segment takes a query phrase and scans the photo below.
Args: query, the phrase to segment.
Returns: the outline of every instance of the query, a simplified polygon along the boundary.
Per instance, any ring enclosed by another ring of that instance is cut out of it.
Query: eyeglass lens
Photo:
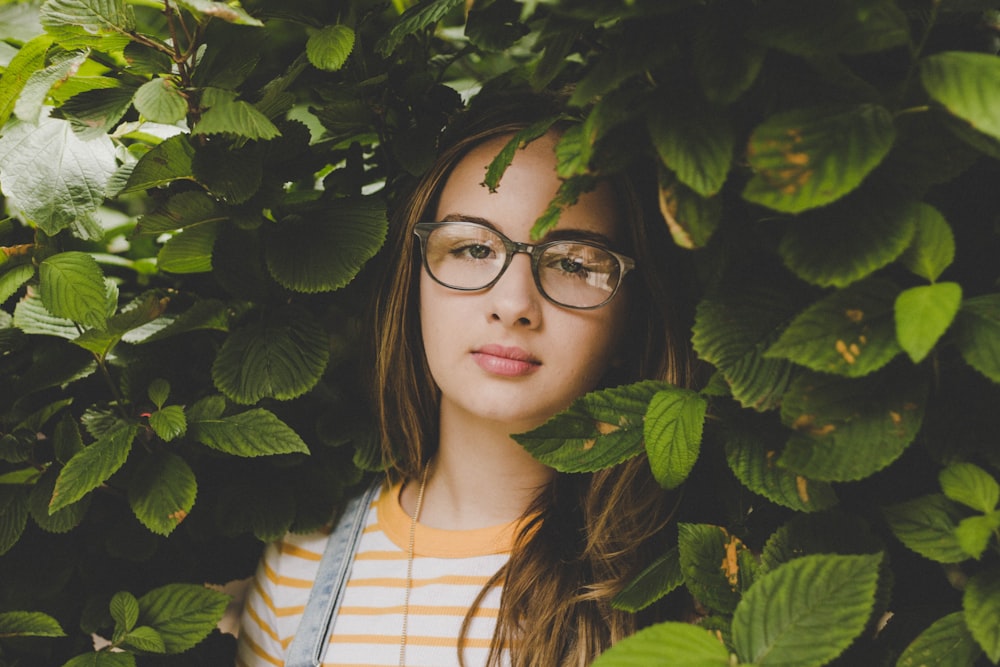
[[[588,308],[603,304],[615,293],[621,278],[621,267],[617,257],[604,249],[587,243],[568,241],[543,244],[540,254],[537,249],[532,258],[537,281],[542,292],[553,301],[569,307]],[[482,289],[496,280],[507,264],[507,248],[501,236],[488,228],[477,225],[456,223],[437,227],[428,235],[425,250],[427,268],[435,279],[449,287],[468,290]]]

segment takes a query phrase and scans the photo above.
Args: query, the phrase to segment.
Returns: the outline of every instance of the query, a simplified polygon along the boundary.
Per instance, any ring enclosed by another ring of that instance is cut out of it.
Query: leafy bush
[[[700,603],[701,626],[668,623],[648,628],[600,657],[599,665],[969,665],[1000,662],[1000,459],[993,419],[1000,399],[1000,299],[996,260],[1000,244],[1000,14],[992,2],[971,0],[611,0],[249,1],[244,6],[207,0],[50,0],[0,6],[0,185],[9,216],[0,227],[0,663],[23,665],[227,664],[233,638],[213,631],[228,598],[209,587],[250,575],[262,541],[316,526],[374,462],[355,352],[368,281],[364,268],[385,239],[386,211],[404,183],[427,167],[442,127],[482,88],[571,86],[580,122],[558,146],[563,190],[536,228],[541,232],[592,178],[642,159],[657,165],[661,213],[678,244],[689,249],[701,287],[691,342],[712,376],[700,392],[652,382],[594,393],[521,442],[557,469],[582,472],[645,452],[660,483],[681,490],[677,543],[617,598],[622,609],[638,609],[680,588]]]

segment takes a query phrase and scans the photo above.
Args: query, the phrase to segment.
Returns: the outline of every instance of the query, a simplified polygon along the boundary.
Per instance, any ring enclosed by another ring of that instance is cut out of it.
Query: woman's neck
[[[522,516],[543,486],[549,482],[554,471],[533,458],[509,436],[508,428],[501,424],[484,424],[476,419],[471,422],[454,415],[442,415],[438,450],[430,464],[420,516],[420,523],[436,528],[460,530],[480,528],[510,522]],[[404,488],[401,498],[402,508],[412,515],[419,489],[419,480],[411,480]]]

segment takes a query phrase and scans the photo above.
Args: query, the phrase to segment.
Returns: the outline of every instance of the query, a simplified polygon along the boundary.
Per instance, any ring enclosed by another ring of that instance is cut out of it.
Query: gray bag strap
[[[376,479],[364,493],[350,500],[329,538],[302,618],[286,654],[285,667],[320,667],[349,576],[369,508],[381,489],[381,479]]]

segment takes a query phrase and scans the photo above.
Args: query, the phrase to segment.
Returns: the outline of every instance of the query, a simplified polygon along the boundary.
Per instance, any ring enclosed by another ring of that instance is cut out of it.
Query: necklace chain
[[[399,667],[404,667],[405,663],[408,633],[408,622],[410,607],[410,599],[413,581],[413,572],[416,529],[420,514],[430,465],[428,463],[423,470],[414,512],[411,519],[407,552],[407,568],[405,586],[401,635],[399,657]]]

